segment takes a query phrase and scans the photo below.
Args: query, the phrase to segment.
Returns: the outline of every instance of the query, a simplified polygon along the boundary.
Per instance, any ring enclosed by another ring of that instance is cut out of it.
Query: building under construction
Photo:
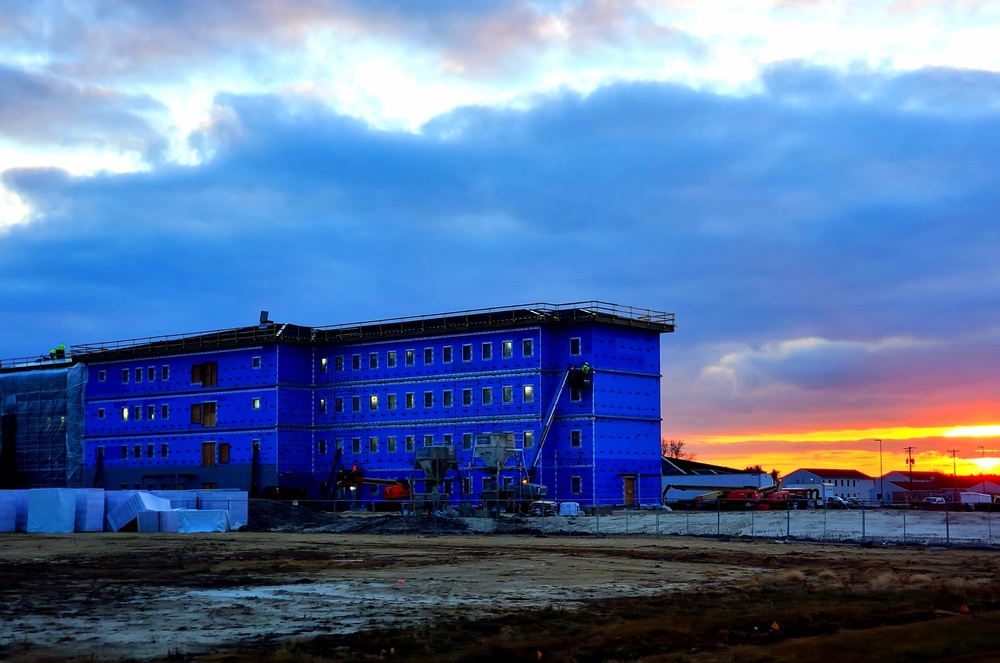
[[[594,504],[656,503],[660,496],[660,334],[674,331],[673,314],[600,302],[538,304],[318,327],[271,322],[264,311],[257,325],[217,331],[71,346],[66,354],[30,361],[5,361],[0,371],[3,436],[0,440],[0,474],[9,486],[61,485],[115,488],[239,488],[252,494],[324,499],[336,494],[345,467],[359,480],[351,485],[354,501],[378,500],[385,484],[404,480],[413,491],[470,503],[518,484],[546,485],[549,499]],[[428,486],[416,460],[429,447],[450,447],[448,472]],[[487,467],[475,450],[477,437],[502,434],[509,443],[503,467]]]

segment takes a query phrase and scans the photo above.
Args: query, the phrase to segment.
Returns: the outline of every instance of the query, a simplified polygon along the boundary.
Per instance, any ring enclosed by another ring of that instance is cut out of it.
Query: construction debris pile
[[[343,515],[285,501],[250,500],[247,530],[266,532],[346,533],[389,534],[462,533],[469,531],[467,523],[456,516],[438,512],[430,515],[404,516],[397,514],[372,514],[352,512]]]

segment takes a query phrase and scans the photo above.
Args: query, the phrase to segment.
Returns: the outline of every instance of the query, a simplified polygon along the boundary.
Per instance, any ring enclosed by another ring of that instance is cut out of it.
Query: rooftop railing
[[[64,358],[53,359],[48,354],[37,357],[1,360],[0,370],[50,367],[71,363],[73,357],[126,356],[136,354],[165,353],[270,342],[334,342],[371,337],[410,335],[476,328],[485,328],[537,323],[554,323],[568,321],[596,320],[620,325],[639,326],[664,332],[674,332],[674,313],[597,301],[587,301],[563,304],[538,303],[498,308],[486,308],[428,315],[401,317],[317,327],[307,327],[285,323],[270,323],[239,328],[135,338],[105,342],[71,345]]]
[[[314,330],[317,338],[329,341],[365,337],[403,335],[518,324],[587,320],[597,320],[657,329],[664,332],[674,332],[674,314],[660,311],[596,301],[562,304],[537,303],[508,307],[475,309],[439,314],[393,318],[318,327]]]

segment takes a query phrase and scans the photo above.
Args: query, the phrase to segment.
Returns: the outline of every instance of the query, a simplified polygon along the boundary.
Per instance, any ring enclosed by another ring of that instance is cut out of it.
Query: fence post
[[[628,535],[629,533],[629,511],[626,507],[626,509],[624,509],[625,515],[625,534]]]
[[[690,508],[689,508],[685,511],[686,519],[686,535],[690,536]]]
[[[946,543],[950,545],[950,504],[946,504],[945,512],[946,536]]]
[[[755,509],[751,511],[751,539],[755,538]]]
[[[988,545],[992,545],[992,534],[991,530],[992,514],[992,504],[987,504],[987,512],[988,534]]]
[[[861,508],[862,514],[862,534],[861,538],[863,542],[866,538],[866,517],[864,504],[863,503]]]
[[[908,508],[908,504],[907,506],[903,511],[903,541],[905,544],[907,532],[906,531],[906,516]]]
[[[786,502],[786,538],[790,536],[790,518],[791,510]]]
[[[600,513],[599,506],[595,501],[594,513],[595,517],[596,529],[595,534],[600,536]]]
[[[660,532],[660,528],[659,524],[660,512],[658,507],[657,510],[655,514],[655,532],[656,536],[659,536]]]
[[[721,499],[716,499],[717,507],[717,537],[721,536]]]

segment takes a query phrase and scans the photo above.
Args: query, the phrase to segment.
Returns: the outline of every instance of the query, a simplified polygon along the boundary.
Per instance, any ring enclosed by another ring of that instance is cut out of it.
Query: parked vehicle
[[[855,498],[847,498],[844,500],[848,509],[859,509],[864,508],[864,504],[859,499]]]
[[[985,493],[971,492],[963,492],[960,496],[960,503],[970,510],[981,509],[986,510],[994,501],[993,496]]]
[[[923,498],[922,502],[926,504],[937,505],[945,505],[946,501],[943,497],[935,496],[930,496]]]
[[[846,501],[842,498],[838,496],[828,496],[826,503],[826,508],[831,509],[847,509],[848,505]]]

